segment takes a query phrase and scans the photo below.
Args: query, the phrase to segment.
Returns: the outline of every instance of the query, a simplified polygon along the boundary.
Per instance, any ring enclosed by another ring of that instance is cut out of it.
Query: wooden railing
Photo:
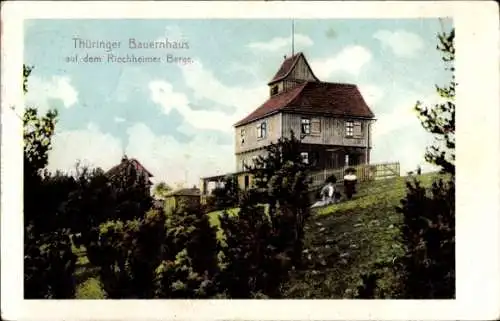
[[[312,172],[310,175],[311,181],[310,188],[313,189],[324,185],[327,178],[333,175],[337,178],[337,182],[342,182],[344,177],[346,168],[354,168],[358,179],[358,181],[363,181],[376,180],[400,176],[400,165],[398,161],[393,163],[363,164],[365,165],[352,166],[334,169],[328,169]]]

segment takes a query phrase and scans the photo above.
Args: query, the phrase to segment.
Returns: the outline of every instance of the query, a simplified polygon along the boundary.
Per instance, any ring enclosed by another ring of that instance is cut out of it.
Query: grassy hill
[[[300,270],[294,272],[291,280],[285,290],[289,298],[351,298],[360,280],[360,274],[371,269],[372,265],[379,261],[387,261],[403,253],[397,238],[399,234],[397,225],[402,217],[394,210],[406,193],[405,176],[391,179],[363,183],[359,185],[358,192],[352,200],[314,210],[306,226],[304,255],[306,259],[305,266]],[[91,271],[84,253],[78,253],[80,257],[78,261],[77,273],[79,277],[78,298],[103,298],[103,293],[95,276],[95,271]],[[417,177],[425,186],[429,186],[438,174],[427,174]],[[212,226],[219,226],[219,216],[223,211],[208,213]],[[391,276],[389,272],[382,281],[388,287],[391,283]],[[228,210],[232,215],[237,215],[239,208]],[[223,233],[219,229],[218,236],[222,239]]]
[[[287,297],[306,298],[350,298],[355,294],[355,290],[360,283],[360,274],[372,270],[373,263],[389,261],[402,254],[403,250],[398,241],[399,231],[397,225],[402,217],[396,211],[396,206],[400,205],[400,201],[406,194],[406,176],[397,178],[360,184],[358,193],[353,200],[315,210],[306,227],[304,254],[306,258],[305,267],[295,272],[286,290]],[[422,175],[418,177],[424,186],[430,186],[432,182],[438,175],[433,173]],[[388,288],[393,282],[391,274],[388,270],[381,281],[384,288]]]

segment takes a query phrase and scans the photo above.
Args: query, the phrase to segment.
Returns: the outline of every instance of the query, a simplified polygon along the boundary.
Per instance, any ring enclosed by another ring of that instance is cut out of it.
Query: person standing
[[[348,200],[352,199],[353,194],[357,193],[356,192],[355,187],[357,182],[357,178],[355,174],[355,170],[352,168],[347,168],[346,170],[346,174],[343,179],[344,179],[344,192]]]

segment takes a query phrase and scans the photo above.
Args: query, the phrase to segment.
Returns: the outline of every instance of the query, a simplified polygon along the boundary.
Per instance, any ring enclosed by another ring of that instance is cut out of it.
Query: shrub
[[[402,200],[402,205],[398,210],[404,218],[401,230],[403,242],[406,249],[406,254],[401,261],[400,268],[403,284],[403,296],[407,298],[415,298],[438,299],[453,298],[455,294],[455,187],[453,179],[446,182],[441,179],[433,183],[428,197],[425,189],[416,181],[407,184],[408,192],[406,199]]]

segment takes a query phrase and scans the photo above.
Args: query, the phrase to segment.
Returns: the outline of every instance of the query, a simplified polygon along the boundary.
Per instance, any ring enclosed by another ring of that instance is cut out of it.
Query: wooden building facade
[[[357,86],[353,84],[322,82],[314,74],[303,53],[299,53],[284,60],[278,71],[269,83],[269,98],[259,107],[234,125],[236,170],[236,175],[241,188],[245,189],[251,186],[251,177],[245,170],[245,165],[251,165],[255,158],[266,153],[265,147],[283,137],[289,137],[292,130],[302,143],[302,158],[315,169],[327,169],[366,164],[370,162],[372,124],[374,123],[375,117],[363,98]],[[208,181],[202,179],[202,185]],[[212,182],[218,177],[211,177]],[[206,188],[202,187],[202,194]]]

